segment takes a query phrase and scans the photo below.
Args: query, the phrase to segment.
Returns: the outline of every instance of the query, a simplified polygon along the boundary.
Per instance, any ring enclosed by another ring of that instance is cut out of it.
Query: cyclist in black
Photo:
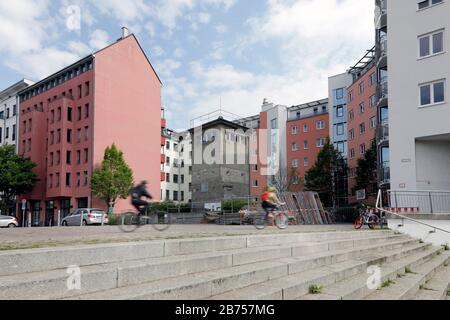
[[[142,212],[149,204],[150,203],[142,199],[142,197],[145,197],[149,199],[153,199],[153,197],[148,193],[147,188],[147,181],[142,181],[141,183],[130,190],[131,200],[132,205],[133,205],[140,214],[142,214]]]

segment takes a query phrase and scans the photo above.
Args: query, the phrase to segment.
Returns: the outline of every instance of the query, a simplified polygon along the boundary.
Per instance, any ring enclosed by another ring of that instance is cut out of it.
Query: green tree
[[[357,163],[356,174],[356,181],[355,190],[361,190],[365,189],[367,193],[373,193],[374,189],[373,185],[376,185],[377,181],[377,150],[376,143],[375,139],[372,141],[371,148],[367,150],[362,158],[358,159]]]
[[[118,199],[127,199],[129,191],[133,185],[133,173],[131,169],[125,161],[123,156],[123,152],[121,151],[113,144],[111,147],[107,147],[104,154],[104,158],[101,165],[96,167],[94,170],[91,181],[91,190],[94,196],[104,201],[107,204],[108,208],[111,202],[114,206]]]
[[[323,203],[327,206],[334,206],[337,199],[344,195],[347,191],[339,187],[346,169],[346,163],[340,152],[337,151],[331,143],[329,138],[328,138],[325,145],[319,153],[316,162],[312,168],[305,173],[305,186],[307,190],[318,192]]]
[[[22,194],[32,191],[38,179],[37,175],[32,170],[37,166],[30,159],[17,155],[14,146],[8,145],[0,146],[0,210],[3,212],[13,208],[15,204],[15,197]]]

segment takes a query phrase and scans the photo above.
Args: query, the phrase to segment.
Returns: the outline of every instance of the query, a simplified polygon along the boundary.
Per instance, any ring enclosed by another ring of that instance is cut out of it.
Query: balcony
[[[390,183],[390,163],[387,161],[386,161],[382,163],[380,168],[379,169],[378,178],[380,186],[386,185]]]
[[[382,69],[387,67],[387,55],[388,43],[386,35],[385,37],[381,38],[378,44],[377,49],[377,59],[378,57],[377,67],[378,69]]]
[[[382,144],[384,142],[389,141],[389,126],[387,123],[383,123],[377,127],[377,138],[378,144]]]
[[[387,77],[385,77],[380,79],[380,82],[377,88],[378,102],[378,107],[387,106],[388,100],[388,81]]]
[[[160,175],[160,181],[163,182],[165,181],[166,175],[164,172],[161,172]]]
[[[161,146],[165,146],[166,144],[166,139],[163,135],[161,138]]]
[[[380,29],[386,27],[387,25],[387,0],[377,0],[375,10],[375,25],[376,29]]]
[[[161,156],[160,163],[163,164],[165,163],[166,159],[164,154],[161,154]]]
[[[167,120],[165,119],[161,119],[161,128],[164,128],[164,130],[167,126]]]

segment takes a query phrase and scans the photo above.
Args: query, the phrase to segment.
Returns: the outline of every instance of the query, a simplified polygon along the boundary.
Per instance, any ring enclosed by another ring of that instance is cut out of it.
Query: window
[[[168,173],[166,173],[166,182],[170,182],[170,174]]]
[[[428,34],[424,36],[420,36],[419,39],[419,57],[421,58],[437,54],[443,52],[444,48],[444,44],[443,42],[444,36],[444,32],[445,31],[441,30],[433,33]]]
[[[339,142],[337,145],[337,151],[341,153],[342,154],[344,154],[345,150],[345,144],[343,142]]]
[[[78,99],[81,99],[82,97],[82,85],[79,85],[78,88]]]
[[[77,165],[80,165],[81,163],[81,150],[78,150],[77,153]]]
[[[59,187],[60,185],[60,173],[56,173],[56,179],[55,183],[56,187]]]
[[[184,184],[185,182],[185,176],[183,175],[180,176],[181,182],[181,184]]]
[[[31,132],[32,130],[32,119],[29,119],[28,131]]]
[[[89,127],[85,127],[85,141],[88,141],[89,137]]]
[[[359,126],[359,128],[360,134],[364,134],[365,132],[365,123],[361,123]]]
[[[361,144],[360,147],[360,154],[363,155],[365,154],[366,148],[365,144]]]
[[[377,102],[376,97],[376,95],[372,95],[370,98],[369,104],[371,108],[372,107],[376,106]]]
[[[5,139],[8,139],[9,137],[9,127],[6,127],[5,135]]]
[[[309,132],[309,125],[308,124],[304,124],[303,127],[303,132],[305,133]]]
[[[292,178],[292,184],[294,185],[298,185],[300,181],[299,177],[297,176],[299,175],[294,175]]]
[[[424,9],[431,6],[439,4],[443,2],[443,0],[426,0],[422,1],[418,1],[418,9]]]
[[[59,165],[61,160],[61,153],[62,152],[58,151],[56,153],[56,164]]]
[[[16,125],[13,125],[12,134],[12,141],[15,141],[16,139]]]
[[[67,143],[72,143],[72,131],[71,129],[67,129]]]
[[[375,128],[377,124],[376,117],[372,117],[370,120],[370,126],[371,128]]]
[[[297,159],[292,160],[292,164],[291,162],[293,168],[298,168],[299,166],[299,160]]]
[[[77,187],[80,187],[81,183],[81,173],[78,172],[77,174],[76,181],[77,181],[76,184]]]
[[[81,143],[81,129],[77,129],[77,143]]]
[[[349,132],[349,140],[354,140],[355,136],[354,128],[353,130],[352,128]]]
[[[58,144],[61,143],[61,129],[58,129],[57,132],[57,142]]]
[[[350,157],[351,159],[355,158],[355,150],[352,148],[350,151]]]
[[[78,108],[77,106],[77,120],[80,121],[82,117],[82,109],[80,105]]]
[[[336,128],[337,128],[337,135],[343,135],[344,133],[344,124],[338,124]]]
[[[53,124],[55,121],[55,110],[51,110],[50,124],[51,122]]]
[[[336,91],[336,99],[338,100],[343,99],[344,91],[344,89],[342,88],[338,89]]]
[[[49,166],[52,167],[54,164],[54,154],[52,151],[50,154],[50,162]]]
[[[364,113],[365,111],[365,104],[363,103],[362,102],[359,106],[359,113]]]
[[[316,124],[316,129],[320,130],[324,129],[325,125],[324,121],[320,120],[322,121],[317,121]]]
[[[16,116],[17,112],[17,106],[15,105],[13,105],[13,116]]]
[[[360,94],[364,93],[365,89],[365,85],[364,82],[361,82],[359,85],[359,92]]]
[[[170,150],[170,143],[168,140],[166,143],[166,150]]]
[[[292,150],[293,151],[297,151],[298,150],[298,146],[296,142],[294,142],[294,144],[293,142],[291,146]]]
[[[309,143],[306,139],[304,142],[304,148],[306,151],[309,147]]]
[[[184,191],[181,191],[181,201],[183,202],[185,199],[185,195]]]
[[[434,105],[432,104],[440,103],[445,101],[445,81],[441,80],[436,82],[420,85],[420,105],[423,106]]]
[[[272,120],[271,121],[271,129],[278,129],[277,124],[277,120],[276,118]]]
[[[258,170],[258,166],[259,165],[256,164],[252,165],[252,170],[255,172],[259,171]]]
[[[318,148],[322,148],[325,144],[325,139],[323,138],[318,139],[316,141],[316,145]]]
[[[87,82],[85,84],[85,96],[89,96],[90,92],[90,84],[91,83]]]
[[[203,182],[202,184],[201,182],[201,192],[204,193],[208,192],[209,190],[209,184],[207,182]]]
[[[61,107],[58,107],[57,112],[57,121],[61,121],[61,117],[62,109]]]
[[[344,115],[344,110],[343,106],[338,106],[336,109],[336,116],[339,117],[343,117]]]
[[[72,122],[72,108],[69,107],[68,109],[67,118],[69,122]]]
[[[87,186],[88,184],[88,172],[86,171],[85,170],[83,176],[85,177],[83,178],[84,182],[84,186]]]
[[[377,74],[373,73],[369,76],[369,85],[372,86],[376,83],[376,75]]]
[[[352,120],[354,119],[354,112],[352,109],[349,113],[349,119]]]
[[[86,164],[89,160],[89,152],[87,148],[85,150],[84,148],[85,162]]]
[[[89,114],[90,112],[89,108],[89,104],[86,104],[85,107],[85,117],[86,119],[89,118]]]
[[[7,120],[8,119],[10,118],[10,110],[8,107],[6,110],[7,117],[6,115]]]
[[[170,166],[170,157],[166,157],[166,165],[169,166]]]
[[[291,130],[291,133],[294,135],[298,133],[298,127],[297,126],[293,126]]]
[[[178,183],[179,181],[178,177],[179,178],[180,177],[176,174],[174,174],[173,177],[173,183]]]
[[[70,187],[71,185],[71,173],[66,173],[66,187]]]
[[[304,159],[304,165],[305,167],[309,166],[309,160],[306,156]]]
[[[66,154],[66,164],[71,165],[72,162],[71,157],[71,151],[67,151]]]
[[[258,187],[258,180],[253,180],[253,187]]]

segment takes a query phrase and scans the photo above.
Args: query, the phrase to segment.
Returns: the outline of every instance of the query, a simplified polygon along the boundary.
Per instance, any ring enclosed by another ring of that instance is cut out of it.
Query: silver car
[[[84,209],[78,209],[73,212],[69,215],[61,220],[61,226],[78,226],[95,225],[106,224],[108,223],[108,217],[104,210],[98,209],[91,209],[88,208]]]
[[[0,226],[1,228],[5,227],[10,228],[14,228],[19,226],[19,223],[15,217],[9,216],[0,215]]]

